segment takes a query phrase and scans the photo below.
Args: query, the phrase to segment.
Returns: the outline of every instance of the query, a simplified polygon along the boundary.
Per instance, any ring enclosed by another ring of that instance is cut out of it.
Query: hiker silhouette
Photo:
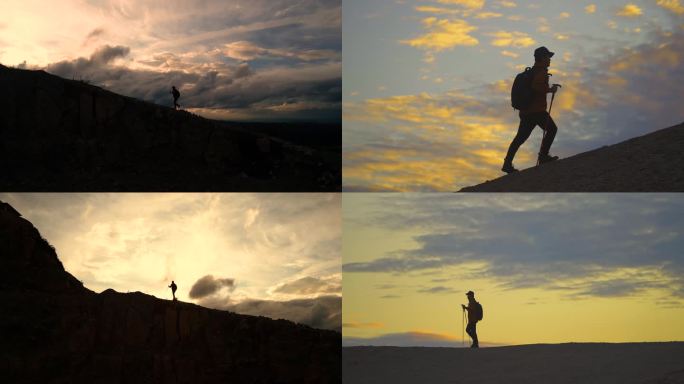
[[[175,86],[172,86],[172,91],[170,92],[173,96],[174,100],[174,107],[176,110],[180,109],[180,105],[178,104],[178,100],[180,96],[180,92],[178,90]]]
[[[533,67],[522,74],[529,75],[528,80],[521,80],[525,82],[521,88],[528,88],[529,99],[524,101],[522,106],[516,104],[515,96],[517,83],[513,86],[512,96],[514,107],[519,110],[520,122],[517,133],[510,145],[503,163],[502,171],[506,173],[517,172],[512,163],[518,149],[529,137],[536,126],[540,126],[544,133],[541,147],[538,157],[538,164],[542,164],[557,160],[559,157],[548,155],[558,128],[547,110],[547,93],[555,94],[560,85],[555,84],[549,88],[549,76],[548,69],[554,52],[550,52],[546,47],[542,46],[534,50],[535,63]]]
[[[177,289],[177,287],[174,281],[172,279],[172,282],[170,286],[167,286],[172,289],[173,300],[176,301],[175,293]]]
[[[476,331],[476,323],[482,319],[483,312],[481,304],[476,301],[474,297],[474,292],[468,291],[466,295],[469,301],[468,306],[462,305],[463,310],[468,312],[468,323],[466,327],[466,331],[468,335],[472,338],[473,342],[470,348],[479,348],[479,344],[478,337]]]

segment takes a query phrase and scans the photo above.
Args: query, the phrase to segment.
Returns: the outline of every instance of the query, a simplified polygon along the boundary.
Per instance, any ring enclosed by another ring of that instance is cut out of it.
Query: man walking
[[[174,107],[177,111],[180,107],[179,103],[178,105],[178,100],[180,96],[180,92],[177,90],[175,86],[172,86],[172,90],[171,93],[174,99]]]
[[[557,131],[557,127],[547,110],[547,94],[556,92],[559,86],[555,84],[550,88],[548,78],[549,78],[548,69],[552,57],[555,53],[550,51],[544,46],[538,48],[534,51],[535,63],[531,70],[532,71],[531,88],[532,95],[529,105],[521,109],[519,113],[520,121],[518,132],[509,147],[502,169],[503,172],[508,173],[516,172],[512,162],[518,149],[529,137],[534,128],[538,125],[545,132],[540,151],[538,155],[538,164],[542,164],[557,160],[559,157],[549,155],[549,151],[555,137]]]
[[[473,341],[471,348],[479,348],[478,337],[476,331],[476,323],[483,319],[483,310],[481,304],[475,300],[474,296],[474,292],[468,291],[466,295],[468,299],[468,306],[462,305],[463,310],[468,312],[468,323],[466,327],[466,331]]]
[[[177,287],[174,281],[172,279],[172,284],[168,287],[171,288],[173,297],[173,301],[176,301],[175,293],[177,289]]]

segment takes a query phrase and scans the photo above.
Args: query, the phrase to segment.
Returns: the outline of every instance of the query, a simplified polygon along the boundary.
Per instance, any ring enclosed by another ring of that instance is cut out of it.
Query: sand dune
[[[552,383],[556,384],[575,383],[665,384],[684,383],[684,342],[664,343],[624,343],[618,344],[594,343],[542,344],[485,348],[475,350],[464,348],[380,347],[343,347],[343,382],[348,384],[367,383],[401,384],[456,383],[479,384]]]

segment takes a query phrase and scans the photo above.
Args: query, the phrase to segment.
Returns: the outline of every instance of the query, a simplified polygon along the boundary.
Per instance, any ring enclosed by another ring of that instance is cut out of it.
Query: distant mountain
[[[68,80],[44,72],[11,68],[0,66],[0,190],[7,191],[339,191],[341,187],[341,125],[302,123],[232,123],[209,120],[190,113],[116,94],[82,81]]]
[[[684,191],[684,123],[664,129],[610,146],[604,147],[540,166],[531,168],[474,186],[463,188],[460,192],[680,192]]]
[[[138,292],[123,294],[110,289],[98,294],[87,289],[64,269],[53,248],[26,219],[8,204],[0,201],[0,299],[3,303],[0,318],[0,378],[5,383],[341,383],[341,333],[333,331],[316,329],[286,321],[214,310],[187,303],[163,300]]]
[[[668,342],[662,343],[585,343],[545,344],[524,345],[475,349],[465,348],[387,347],[344,347],[343,354],[344,383],[365,384],[385,383],[398,384],[431,384],[454,383],[481,384],[516,383],[593,384],[684,384],[684,342]]]

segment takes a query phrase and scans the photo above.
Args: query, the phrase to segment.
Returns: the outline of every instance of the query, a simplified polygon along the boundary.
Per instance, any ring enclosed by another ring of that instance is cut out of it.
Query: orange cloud
[[[456,20],[438,19],[434,17],[430,17],[423,20],[424,27],[430,31],[423,35],[413,39],[399,41],[402,43],[418,48],[437,52],[452,48],[456,46],[473,46],[479,44],[478,40],[468,34],[478,28],[471,25],[465,20]]]
[[[637,5],[633,4],[630,3],[621,8],[617,13],[618,16],[629,17],[637,17],[643,14],[642,10]]]
[[[684,7],[680,2],[680,0],[657,0],[657,5],[669,10],[670,11],[680,15],[684,13]]]
[[[595,13],[596,9],[596,5],[595,4],[592,4],[588,5],[584,8],[586,13],[588,14],[592,14]]]
[[[485,1],[483,0],[438,0],[438,3],[444,4],[448,4],[459,5],[465,8],[470,9],[481,9],[484,5]]]
[[[535,44],[537,42],[531,37],[523,32],[519,32],[515,31],[511,32],[503,31],[499,31],[494,33],[488,34],[494,38],[491,42],[492,45],[502,47],[506,46],[519,47],[527,47]]]

